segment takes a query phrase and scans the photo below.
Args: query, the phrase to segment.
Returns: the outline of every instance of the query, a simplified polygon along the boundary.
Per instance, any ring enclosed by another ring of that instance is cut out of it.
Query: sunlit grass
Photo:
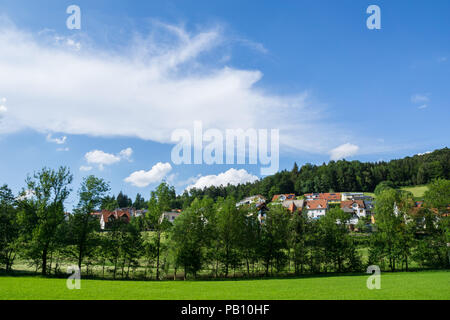
[[[381,290],[367,290],[366,283],[369,275],[324,276],[289,279],[272,279],[228,281],[167,281],[161,282],[81,280],[81,290],[67,290],[65,279],[49,279],[37,277],[0,277],[0,299],[14,299],[25,300],[29,299],[48,300],[60,299],[91,300],[139,300],[143,299],[156,300],[181,300],[194,299],[242,300],[257,299],[275,300],[332,299],[441,299],[450,300],[450,271],[423,271],[404,273],[381,273]]]

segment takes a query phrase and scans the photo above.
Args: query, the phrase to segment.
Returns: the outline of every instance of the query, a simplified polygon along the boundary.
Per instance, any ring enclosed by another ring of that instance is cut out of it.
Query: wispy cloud
[[[92,170],[94,168],[91,166],[81,166],[80,169],[80,171],[87,172]]]
[[[359,146],[350,143],[346,143],[335,148],[330,151],[330,159],[333,160],[338,160],[353,156],[357,154],[359,150]]]
[[[411,96],[411,102],[416,103],[422,103],[430,101],[428,95],[422,94],[415,94]]]
[[[58,138],[53,138],[51,134],[48,134],[46,138],[47,142],[55,143],[59,145],[65,144],[67,140],[67,137],[65,136]]]
[[[429,95],[430,94],[415,94],[411,96],[411,102],[417,105],[419,105],[418,108],[419,109],[424,109],[428,107],[428,104],[430,100]]]
[[[135,37],[132,43],[125,44],[130,50],[124,53],[103,50],[82,43],[79,50],[42,40],[45,34],[38,37],[8,24],[0,29],[0,91],[6,95],[11,103],[0,127],[0,133],[7,133],[29,128],[42,132],[56,132],[97,136],[116,136],[133,137],[165,143],[171,143],[170,139],[173,129],[191,129],[195,120],[202,120],[205,129],[214,128],[224,131],[232,128],[279,129],[281,148],[307,151],[317,153],[326,153],[336,141],[344,142],[349,133],[324,120],[323,105],[317,102],[307,90],[289,95],[276,95],[256,86],[263,76],[261,71],[225,67],[211,57],[206,64],[204,57],[214,50],[220,50],[225,38],[222,28],[211,28],[192,33],[181,27],[158,23],[155,35]],[[264,47],[248,41],[248,44],[265,51]]]

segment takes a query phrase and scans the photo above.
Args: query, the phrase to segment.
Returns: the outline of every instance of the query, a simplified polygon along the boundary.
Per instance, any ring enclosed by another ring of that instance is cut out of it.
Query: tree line
[[[299,168],[296,163],[291,171],[285,170],[252,183],[243,184],[236,186],[231,185],[225,186],[213,186],[202,189],[192,189],[181,196],[179,201],[186,206],[197,197],[206,195],[214,199],[221,197],[225,198],[231,196],[238,200],[250,195],[260,194],[270,199],[276,194],[294,193],[301,194],[316,192],[343,192],[348,191],[373,192],[379,183],[387,181],[396,187],[428,184],[436,178],[450,179],[450,148],[442,148],[431,153],[398,159],[387,162],[381,161],[373,163],[369,162],[363,163],[359,161],[331,161],[327,164],[318,165],[306,164]]]
[[[163,181],[150,195],[145,216],[134,218],[128,223],[119,219],[112,221],[105,232],[100,231],[99,219],[91,214],[104,204],[110,190],[108,183],[94,176],[85,177],[78,190],[78,203],[70,216],[65,213],[65,202],[71,191],[72,176],[68,168],[62,167],[57,170],[45,168],[26,179],[26,191],[16,197],[6,185],[0,188],[0,265],[8,272],[12,271],[17,260],[24,261],[42,275],[65,274],[61,268],[69,263],[76,263],[87,276],[100,268],[101,276],[105,278],[105,271],[115,278],[128,278],[161,279],[170,276],[196,277],[205,275],[213,277],[279,275],[289,273],[360,272],[369,264],[376,264],[387,270],[409,270],[412,261],[420,267],[435,268],[449,268],[449,218],[446,214],[450,198],[450,180],[434,179],[425,195],[425,205],[417,211],[412,194],[385,185],[377,189],[375,230],[370,233],[351,233],[346,224],[352,216],[338,208],[331,208],[327,215],[318,220],[309,219],[305,212],[292,214],[281,206],[269,206],[262,219],[256,208],[249,206],[236,206],[236,199],[232,197],[214,199],[208,196],[196,197],[173,223],[161,218],[163,213],[176,205],[177,198],[172,187]]]

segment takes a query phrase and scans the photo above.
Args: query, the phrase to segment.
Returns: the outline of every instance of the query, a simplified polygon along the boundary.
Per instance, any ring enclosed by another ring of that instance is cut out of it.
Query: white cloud
[[[30,189],[26,189],[28,190],[23,190],[16,199],[17,201],[21,201],[31,199],[35,196],[35,191]]]
[[[89,152],[85,154],[85,160],[90,164],[97,164],[100,170],[103,170],[105,165],[109,165],[120,162],[122,160],[126,160],[131,161],[131,156],[133,152],[131,148],[126,149],[122,150],[116,155],[112,154],[99,150],[94,150]]]
[[[186,190],[189,190],[193,188],[202,189],[206,187],[215,186],[222,186],[220,185],[226,186],[229,184],[233,185],[244,184],[248,182],[253,182],[259,179],[258,177],[249,173],[244,169],[237,170],[233,168],[225,172],[217,175],[213,175],[203,176],[197,179],[195,183],[187,187]]]
[[[7,107],[4,105],[6,102],[6,97],[5,99],[4,97],[0,99],[0,118],[2,118],[4,114],[8,111]]]
[[[93,168],[90,166],[81,166],[79,170],[85,172],[91,171]]]
[[[333,149],[329,152],[331,160],[337,160],[356,155],[359,150],[359,146],[350,143],[346,143],[346,144],[341,145]]]
[[[428,105],[426,104],[424,104],[420,106],[419,105],[418,109],[424,109],[428,107]]]
[[[0,27],[0,90],[12,102],[0,129],[1,134],[29,128],[42,132],[56,132],[97,136],[111,136],[134,137],[169,144],[172,131],[176,129],[191,129],[195,120],[203,121],[204,129],[215,128],[223,131],[227,129],[280,129],[281,148],[320,153],[326,153],[332,146],[329,136],[333,136],[335,141],[342,141],[347,134],[323,119],[322,105],[314,101],[309,92],[303,91],[288,95],[279,95],[271,93],[257,86],[263,75],[259,70],[248,70],[226,67],[213,54],[209,60],[203,57],[215,50],[224,53],[223,46],[230,46],[233,42],[226,41],[226,36],[220,28],[201,30],[193,35],[181,27],[161,24],[155,25],[155,32],[146,37],[135,37],[132,43],[125,43],[123,47],[128,49],[107,51],[93,47],[90,41],[82,42],[79,51],[41,39],[47,34],[35,35],[10,25]],[[264,52],[263,47],[255,46]]]
[[[427,95],[421,94],[414,94],[413,96],[412,94],[411,101],[414,103],[424,103],[429,101],[429,97]]]
[[[419,153],[416,155],[421,156],[432,153],[431,151],[428,151],[423,153]]]
[[[59,152],[67,152],[71,150],[67,147],[63,148],[57,148],[56,150]]]
[[[52,138],[52,135],[50,134],[48,134],[46,138],[47,141],[53,143],[55,143],[61,145],[66,143],[67,138],[68,137],[64,136],[60,138]]]
[[[87,162],[91,164],[95,164],[99,165],[100,170],[103,170],[105,164],[106,165],[110,165],[118,162],[122,159],[121,158],[117,156],[112,154],[106,153],[104,151],[98,150],[94,150],[85,154],[85,158]]]
[[[125,150],[120,151],[119,156],[124,159],[130,161],[131,161],[131,155],[132,157],[133,152],[132,148],[126,148],[128,149],[123,149]]]
[[[138,187],[146,187],[153,183],[160,182],[172,169],[171,163],[162,163],[160,162],[153,166],[151,170],[147,171],[142,170],[134,172],[128,177],[124,179],[124,181]]]

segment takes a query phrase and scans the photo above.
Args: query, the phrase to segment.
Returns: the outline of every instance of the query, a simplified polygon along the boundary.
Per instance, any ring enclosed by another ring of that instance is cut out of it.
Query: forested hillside
[[[331,161],[327,164],[318,165],[306,164],[299,168],[296,163],[291,171],[282,171],[253,183],[249,183],[244,185],[220,187],[210,187],[202,190],[192,189],[189,194],[185,192],[179,199],[184,205],[196,197],[207,195],[212,198],[232,196],[236,199],[240,199],[250,195],[260,194],[270,199],[274,194],[285,193],[291,193],[302,194],[312,192],[333,192],[354,191],[373,192],[378,183],[385,181],[391,181],[396,187],[426,184],[436,178],[450,179],[450,149],[446,147],[424,155],[417,155],[387,162],[366,162],[341,160],[337,161]]]

